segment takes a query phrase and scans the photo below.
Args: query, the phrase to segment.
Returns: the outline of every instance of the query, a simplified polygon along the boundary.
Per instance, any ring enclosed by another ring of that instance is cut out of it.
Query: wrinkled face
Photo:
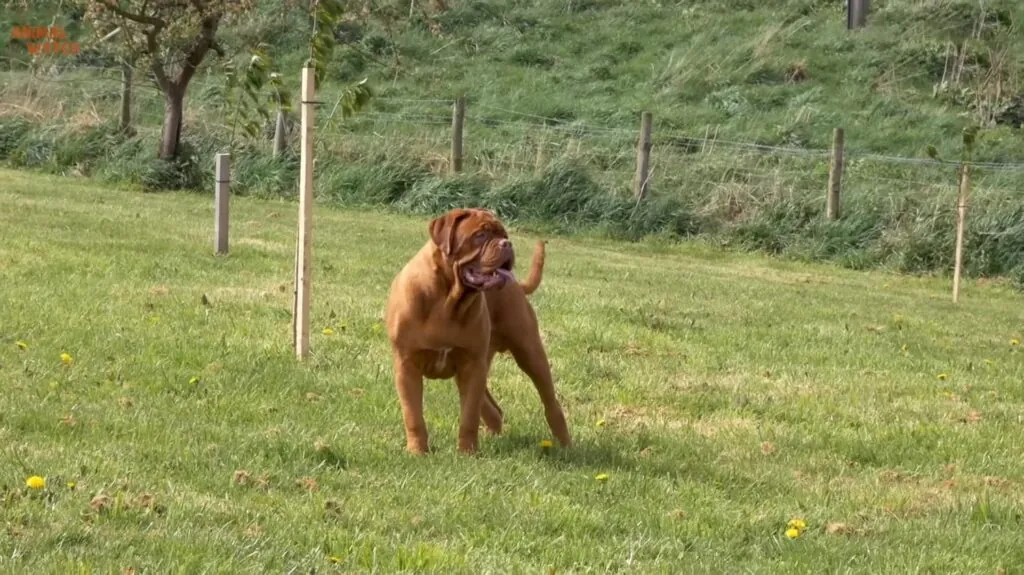
[[[440,249],[448,265],[452,266],[458,282],[467,288],[479,291],[501,288],[507,281],[514,280],[512,269],[514,262],[514,251],[503,226],[493,213],[479,209],[455,209],[433,220],[430,224],[431,239]]]

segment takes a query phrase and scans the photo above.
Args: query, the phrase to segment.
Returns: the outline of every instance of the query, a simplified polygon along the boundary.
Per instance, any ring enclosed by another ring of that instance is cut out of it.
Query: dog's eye
[[[473,238],[474,243],[479,244],[483,242],[486,239],[487,235],[486,233],[481,231],[476,233]]]

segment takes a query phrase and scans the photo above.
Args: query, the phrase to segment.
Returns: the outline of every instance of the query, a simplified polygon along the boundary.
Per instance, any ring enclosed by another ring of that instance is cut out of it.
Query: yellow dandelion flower
[[[70,490],[75,490],[77,486],[76,482],[74,481],[69,481],[67,484],[67,488]]]
[[[540,443],[540,447],[543,449],[549,449],[553,447],[553,442],[550,440],[541,440]]]
[[[73,357],[69,354],[65,352],[66,353],[61,353],[60,358],[63,364],[68,365],[72,364],[73,362]]]
[[[198,385],[200,381],[201,380],[197,377],[191,377],[188,383],[191,385]]]
[[[1019,339],[1015,338],[1010,340],[1010,345],[1013,346],[1019,346],[1021,343]]]
[[[609,479],[609,475],[605,473],[600,473],[595,476],[596,481],[606,481]]]
[[[31,476],[26,479],[26,484],[29,488],[37,490],[44,489],[46,485],[46,482],[44,478],[40,476]]]
[[[329,327],[327,327],[322,330],[322,334],[329,336],[334,335],[334,333],[335,333],[333,329]]]
[[[15,342],[16,346],[21,350],[27,350],[28,348],[28,344],[23,341],[19,340]]]
[[[337,556],[330,556],[328,559],[329,562],[335,564],[341,563],[343,560],[341,557]]]
[[[604,427],[606,423],[607,422],[603,419],[601,419],[596,422],[596,426],[599,427]]]
[[[790,539],[795,539],[800,536],[800,531],[794,528],[790,528],[786,530],[785,535]]]
[[[936,377],[940,380],[945,380],[949,378],[948,374],[944,373],[939,373]]]
[[[807,523],[801,519],[795,518],[788,521],[787,527],[791,529],[797,529],[799,532],[807,528]]]

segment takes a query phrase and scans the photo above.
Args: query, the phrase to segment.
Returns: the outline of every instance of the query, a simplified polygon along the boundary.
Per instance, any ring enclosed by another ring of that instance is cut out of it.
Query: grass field
[[[212,201],[191,193],[141,194],[55,177],[0,171],[0,497],[0,568],[6,572],[360,572],[506,573],[659,572],[932,572],[991,573],[1024,565],[1020,536],[1024,506],[1024,444],[1019,440],[1024,408],[1024,319],[1020,296],[998,284],[968,284],[959,307],[949,303],[949,281],[856,272],[719,252],[696,244],[622,243],[550,237],[544,282],[533,298],[577,446],[543,452],[546,429],[535,390],[507,358],[496,363],[492,386],[507,415],[506,435],[484,438],[478,458],[456,455],[457,395],[452,382],[429,383],[425,408],[435,454],[425,458],[407,456],[381,317],[389,279],[426,238],[426,219],[319,209],[315,226],[312,358],[300,365],[289,348],[295,204],[243,198],[232,203],[232,253],[224,259],[212,256]],[[792,541],[784,533],[794,517],[808,526]],[[517,245],[531,245],[535,235],[514,229]],[[42,491],[25,486],[32,475],[46,477]]]

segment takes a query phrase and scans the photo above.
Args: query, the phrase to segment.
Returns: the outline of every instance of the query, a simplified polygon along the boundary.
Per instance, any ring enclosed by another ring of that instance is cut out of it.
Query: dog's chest
[[[456,371],[455,354],[452,347],[443,347],[433,350],[424,350],[421,354],[422,368],[425,377],[429,379],[445,379],[453,377]]]

